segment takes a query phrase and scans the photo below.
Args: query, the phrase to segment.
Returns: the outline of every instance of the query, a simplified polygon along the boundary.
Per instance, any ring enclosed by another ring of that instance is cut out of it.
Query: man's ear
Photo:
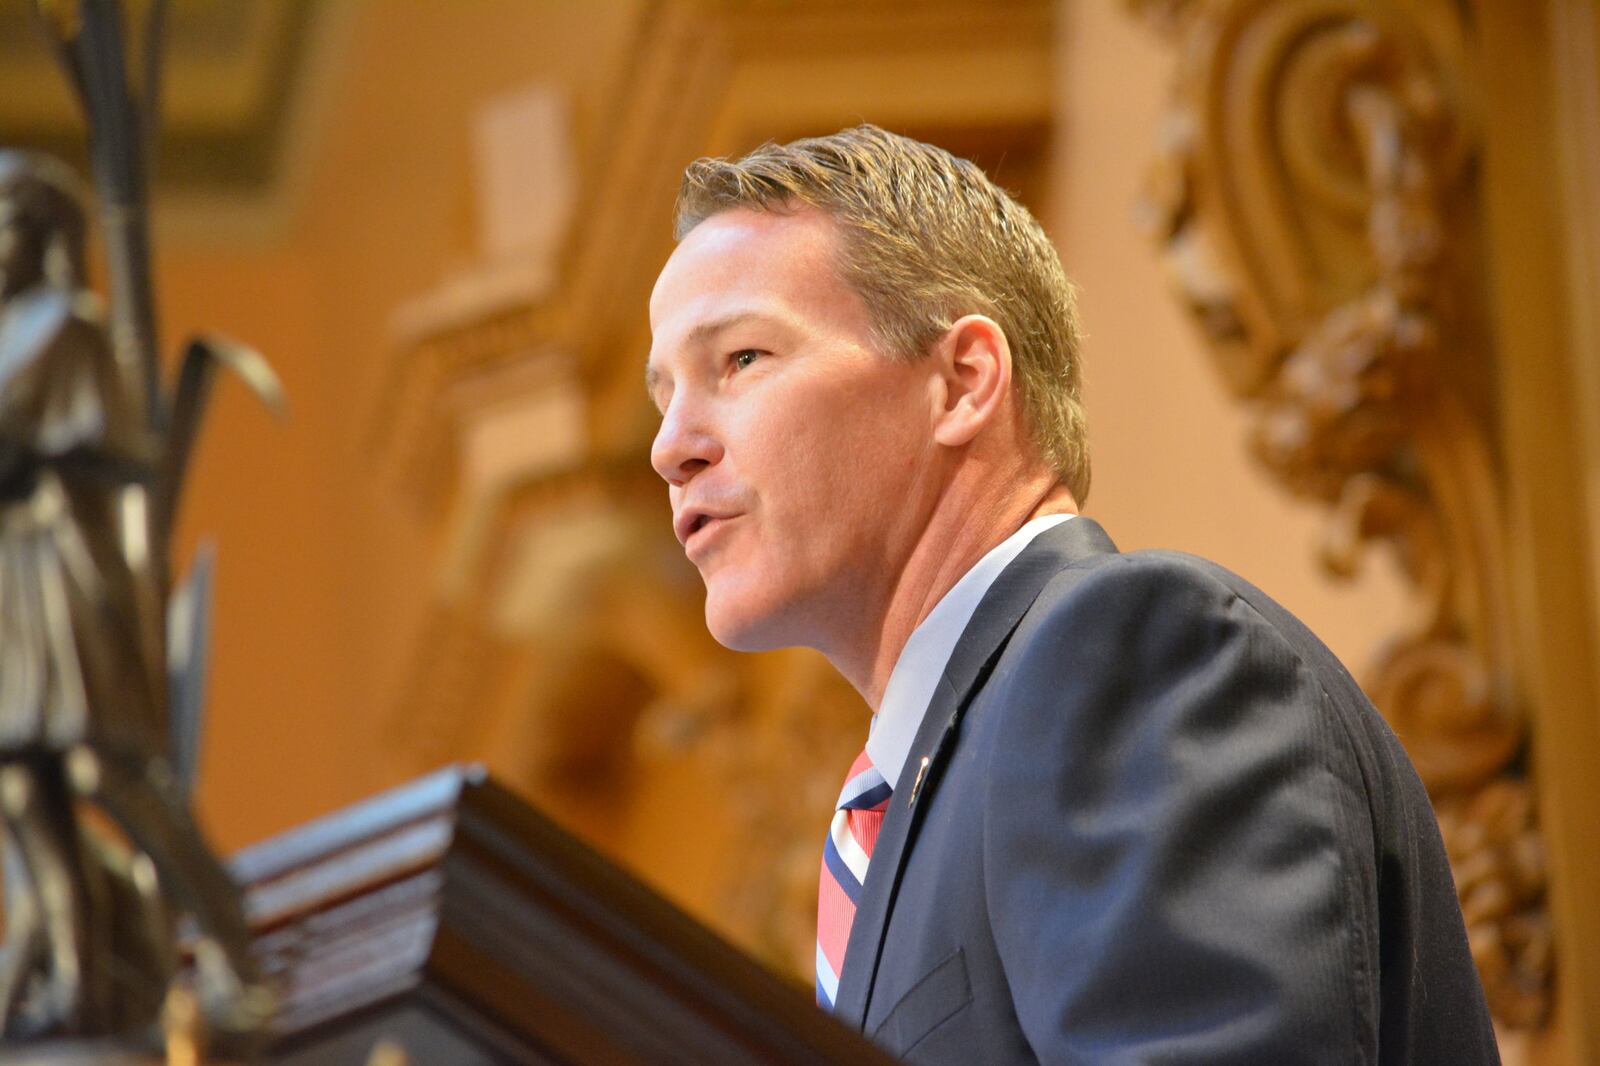
[[[939,361],[939,370],[944,389],[942,409],[936,417],[934,436],[939,443],[953,447],[965,446],[997,418],[1011,387],[1012,365],[1008,340],[999,325],[985,315],[968,315],[956,321],[935,345],[933,354]]]

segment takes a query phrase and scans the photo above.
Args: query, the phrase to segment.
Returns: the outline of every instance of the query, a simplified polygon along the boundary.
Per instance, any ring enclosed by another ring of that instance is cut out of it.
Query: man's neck
[[[1058,483],[1041,478],[999,499],[947,500],[947,505],[937,508],[909,556],[878,623],[876,635],[847,649],[848,653],[830,656],[836,668],[849,680],[876,714],[893,669],[912,633],[953,586],[993,548],[1031,519],[1048,515],[1077,513],[1077,504],[1069,491]]]

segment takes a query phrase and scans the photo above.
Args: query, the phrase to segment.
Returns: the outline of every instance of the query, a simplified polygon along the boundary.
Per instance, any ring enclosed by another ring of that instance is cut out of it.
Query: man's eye
[[[758,351],[751,349],[744,349],[734,353],[731,360],[737,369],[744,369],[751,365],[761,355]]]

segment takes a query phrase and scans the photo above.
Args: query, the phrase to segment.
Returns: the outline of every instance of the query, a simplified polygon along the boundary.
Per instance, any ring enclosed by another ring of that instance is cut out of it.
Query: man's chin
[[[792,646],[797,643],[770,614],[717,603],[715,599],[708,597],[705,613],[707,628],[715,640],[728,649],[741,652],[761,652]]]
[[[712,636],[721,645],[731,650],[741,652],[756,652],[769,651],[788,646],[791,642],[775,640],[764,632],[760,626],[744,626],[729,624],[717,624],[708,614],[707,625]]]

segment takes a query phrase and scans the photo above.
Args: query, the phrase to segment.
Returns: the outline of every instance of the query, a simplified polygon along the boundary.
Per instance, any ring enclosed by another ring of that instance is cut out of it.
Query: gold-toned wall
[[[325,91],[329,100],[310,146],[294,164],[307,169],[300,201],[285,227],[264,240],[219,245],[188,231],[159,245],[158,286],[169,340],[203,328],[222,331],[261,348],[284,378],[292,409],[288,422],[276,425],[237,389],[224,384],[200,451],[183,528],[185,544],[204,534],[219,543],[215,660],[200,798],[203,815],[222,847],[235,848],[394,783],[410,769],[386,765],[376,750],[386,711],[400,696],[404,663],[433,586],[433,530],[379,477],[371,439],[379,383],[393,354],[390,320],[399,304],[435,284],[447,266],[471,254],[470,120],[481,101],[539,80],[571,91],[578,139],[599,137],[594,115],[613,82],[636,4],[529,4],[508,0],[460,5],[411,5],[403,19],[377,3],[357,5]]]

